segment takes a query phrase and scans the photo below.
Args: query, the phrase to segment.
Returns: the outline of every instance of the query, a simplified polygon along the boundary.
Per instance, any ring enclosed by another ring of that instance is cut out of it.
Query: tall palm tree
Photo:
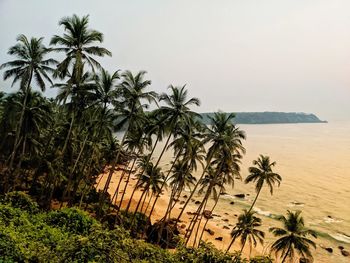
[[[58,62],[51,58],[45,60],[45,58],[51,50],[45,47],[43,43],[43,38],[34,38],[29,39],[24,35],[19,35],[17,38],[18,43],[9,49],[8,54],[16,57],[16,60],[10,61],[1,65],[0,69],[9,68],[5,71],[3,76],[4,80],[13,77],[12,87],[16,82],[20,81],[20,87],[24,94],[21,113],[19,117],[16,129],[16,133],[12,151],[10,156],[9,167],[10,172],[13,168],[13,164],[19,144],[18,144],[20,137],[20,130],[22,129],[24,114],[27,102],[29,92],[33,77],[38,86],[44,91],[46,86],[45,80],[51,84],[53,84],[48,74],[53,73],[54,69],[49,66],[54,65]]]
[[[124,134],[122,139],[120,143],[120,149],[112,163],[112,166],[108,175],[103,191],[105,193],[107,193],[112,177],[119,159],[120,152],[124,145],[124,142],[128,134],[129,130],[135,127],[144,121],[145,119],[143,111],[144,109],[149,107],[149,105],[144,103],[144,101],[149,103],[154,102],[157,97],[157,93],[153,91],[145,91],[152,82],[149,80],[144,80],[145,71],[138,72],[135,76],[129,71],[125,71],[122,75],[122,82],[119,87],[118,90],[122,96],[121,97],[121,101],[117,102],[115,105],[119,115],[119,121],[118,125],[121,129],[126,126]]]
[[[201,175],[198,180],[185,203],[177,218],[177,223],[184,213],[185,209],[195,193],[199,185],[201,180],[205,175],[215,155],[219,152],[223,150],[227,151],[227,140],[232,142],[228,144],[231,145],[229,149],[235,149],[234,152],[245,152],[244,148],[242,144],[242,140],[245,139],[245,135],[243,131],[239,131],[235,137],[231,140],[230,136],[227,136],[227,132],[229,129],[231,133],[236,128],[232,126],[232,121],[235,116],[234,114],[229,114],[220,112],[216,112],[213,117],[209,117],[210,121],[210,125],[206,129],[204,133],[203,145],[210,143],[211,144],[207,152],[206,160],[206,164],[203,170]],[[235,147],[232,146],[235,145]]]
[[[301,215],[301,211],[292,212],[288,210],[287,212],[287,216],[280,216],[279,221],[283,223],[283,228],[273,227],[269,229],[274,235],[274,236],[279,237],[271,246],[271,250],[275,251],[276,255],[279,254],[282,259],[281,263],[285,262],[287,258],[293,259],[296,251],[300,255],[305,258],[312,258],[310,247],[316,248],[315,242],[307,238],[307,236],[311,236],[317,238],[316,232],[305,227],[304,220]]]
[[[240,252],[242,253],[243,250],[247,241],[248,241],[249,245],[250,245],[250,249],[252,248],[252,244],[255,248],[258,242],[262,244],[266,233],[256,228],[261,226],[261,219],[255,216],[255,212],[249,212],[245,209],[243,213],[238,217],[238,221],[231,233],[232,240],[226,252],[228,252],[233,244],[237,238],[240,238],[240,241],[242,245]]]
[[[96,45],[96,43],[102,43],[104,38],[101,32],[88,28],[89,16],[84,16],[81,18],[74,14],[73,16],[63,18],[59,21],[59,25],[64,27],[65,32],[62,36],[56,35],[52,37],[50,44],[53,45],[59,45],[61,46],[53,49],[58,52],[63,52],[66,54],[66,58],[57,66],[56,76],[62,78],[66,77],[70,72],[70,78],[75,82],[79,82],[83,66],[85,62],[91,67],[94,72],[95,67],[102,68],[99,62],[95,60],[94,56],[102,57],[106,55],[111,56],[111,52],[104,48]]]
[[[245,180],[246,185],[247,184],[251,182],[256,182],[256,187],[255,187],[257,194],[248,212],[250,212],[255,204],[259,195],[264,184],[267,184],[269,188],[271,195],[273,194],[273,188],[276,183],[279,186],[282,180],[282,177],[278,174],[273,172],[272,167],[276,166],[276,162],[271,162],[269,157],[268,156],[260,155],[258,159],[253,161],[253,167],[249,167],[249,173],[250,173]]]

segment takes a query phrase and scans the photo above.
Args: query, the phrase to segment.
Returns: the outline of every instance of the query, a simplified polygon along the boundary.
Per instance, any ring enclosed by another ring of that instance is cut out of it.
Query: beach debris
[[[181,205],[185,203],[185,201],[181,201],[180,204]]]
[[[199,201],[195,201],[195,204],[198,205],[202,202]]]
[[[340,246],[342,245],[338,246],[338,249],[343,250],[344,248],[344,246]]]
[[[234,201],[232,201],[231,200],[230,205],[234,205]]]
[[[183,224],[179,227],[182,229],[186,228],[186,224]]]
[[[243,194],[235,194],[234,196],[238,198],[242,198],[241,199],[245,198],[245,194],[241,193]]]
[[[306,258],[300,258],[299,263],[311,263],[312,261],[310,259]]]
[[[212,214],[210,210],[204,210],[203,213],[203,215],[205,219],[209,219],[213,218]]]
[[[216,237],[215,240],[222,241],[223,241],[223,237],[219,236],[221,237]]]
[[[204,230],[210,234],[210,235],[214,235],[216,233],[214,231],[208,228],[207,228]]]
[[[227,222],[230,220],[228,219],[222,219],[222,221]]]
[[[184,194],[183,198],[187,198],[189,196],[185,195]]]
[[[229,215],[226,211],[225,214],[225,215]]]
[[[341,249],[341,254],[346,257],[348,257],[350,254],[349,252],[343,249],[342,251]]]
[[[326,247],[324,248],[327,252],[332,253],[333,253],[333,248],[329,247]]]
[[[223,229],[231,229],[227,226],[223,226]]]

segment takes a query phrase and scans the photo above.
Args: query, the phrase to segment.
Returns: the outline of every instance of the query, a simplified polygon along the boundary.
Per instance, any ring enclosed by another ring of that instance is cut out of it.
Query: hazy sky
[[[76,14],[81,15],[90,14],[90,26],[106,34],[104,46],[113,52],[113,57],[100,60],[104,67],[111,71],[116,69],[147,70],[149,79],[153,81],[152,88],[157,91],[165,91],[169,84],[180,85],[187,84],[191,96],[197,96],[202,100],[201,112],[218,110],[231,111],[299,111],[316,113],[322,119],[332,120],[350,118],[350,0],[344,0],[172,0],[138,0],[112,1],[62,0],[58,1],[38,0],[0,0],[0,64],[10,58],[6,55],[7,48],[14,44],[16,36],[21,33],[31,36],[44,36],[47,44],[53,34],[61,34],[63,30],[56,25],[61,17]],[[0,86],[8,87],[10,82],[4,84],[1,79]]]

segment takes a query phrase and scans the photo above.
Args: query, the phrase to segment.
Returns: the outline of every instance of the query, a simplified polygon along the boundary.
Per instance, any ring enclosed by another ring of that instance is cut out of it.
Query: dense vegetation
[[[49,47],[44,46],[44,38],[29,38],[20,34],[16,44],[7,51],[14,59],[0,66],[4,71],[4,80],[12,79],[12,85],[18,84],[19,90],[13,93],[0,95],[0,192],[3,196],[0,211],[1,223],[0,248],[2,260],[6,262],[129,262],[240,262],[240,252],[229,254],[232,243],[239,242],[242,251],[245,245],[256,246],[258,242],[263,243],[265,234],[259,228],[263,221],[255,215],[254,206],[263,187],[267,186],[272,194],[274,189],[282,180],[281,176],[273,171],[275,164],[268,156],[259,156],[250,169],[245,183],[256,183],[257,195],[250,209],[242,213],[232,231],[232,242],[226,253],[218,251],[202,241],[205,228],[226,186],[233,186],[235,181],[241,181],[240,164],[245,152],[243,144],[246,134],[235,125],[234,115],[219,112],[209,117],[210,125],[206,127],[200,120],[200,115],[191,109],[201,104],[198,98],[189,98],[185,87],[169,86],[168,93],[159,94],[149,90],[152,81],[146,79],[146,72],[115,71],[111,74],[100,65],[97,58],[111,55],[110,51],[100,45],[103,41],[103,33],[89,28],[87,16],[81,18],[75,15],[63,18],[58,24],[64,29],[63,35],[53,35]],[[312,257],[309,249],[315,244],[306,237],[315,233],[306,230],[299,212],[288,212],[288,216],[281,218],[285,229],[271,229],[274,235],[280,236],[272,246],[272,251],[280,258]],[[193,195],[198,192],[203,196],[187,227],[186,233],[180,237],[178,227]],[[167,188],[169,193],[168,207],[161,220],[152,224],[151,218],[161,193]],[[137,190],[143,190],[135,208],[131,207],[131,197],[126,207],[121,207],[126,191],[132,191],[132,198]],[[174,217],[174,206],[186,188],[191,188],[190,193],[180,213]],[[171,151],[174,157],[167,170],[159,165],[165,151]],[[113,176],[118,169],[121,174],[116,191],[111,196],[109,190]],[[43,93],[47,87],[58,88],[58,95],[54,98],[46,98]],[[106,179],[101,191],[95,190],[103,174]],[[164,145],[157,157],[153,152],[162,140]],[[130,189],[130,179],[135,175],[137,179],[135,189]],[[53,58],[56,51],[65,57],[58,62]],[[251,262],[271,262],[264,258],[251,260]],[[118,140],[115,133],[123,130],[122,138]],[[161,248],[176,248],[176,252],[171,253]],[[120,195],[122,179],[126,182]],[[199,178],[193,177],[198,168]],[[36,202],[22,192],[28,193]]]
[[[267,124],[290,123],[319,123],[326,122],[320,120],[316,115],[312,114],[289,112],[237,112],[234,120],[238,124]],[[201,113],[202,119],[205,124],[210,124],[210,119],[215,113]]]

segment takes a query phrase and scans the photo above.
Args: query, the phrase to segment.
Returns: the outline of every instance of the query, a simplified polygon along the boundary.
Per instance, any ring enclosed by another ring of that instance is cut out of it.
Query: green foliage
[[[21,254],[17,248],[15,242],[10,236],[0,233],[0,262],[9,262],[7,263],[14,262],[23,262],[23,258]]]
[[[47,223],[52,226],[60,227],[66,231],[77,234],[87,234],[90,232],[92,225],[97,222],[93,219],[86,213],[78,209],[72,208],[66,208],[58,211],[53,211],[49,213],[47,219]]]
[[[10,204],[12,207],[19,208],[26,211],[33,213],[38,211],[38,206],[36,202],[27,194],[23,192],[15,191],[16,192],[11,192],[5,195],[4,202]]]
[[[232,254],[225,254],[221,251],[215,248],[212,244],[208,243],[202,242],[197,250],[193,248],[180,245],[177,249],[176,258],[178,262],[191,263],[211,262],[212,263],[228,263],[233,262],[232,259]]]

